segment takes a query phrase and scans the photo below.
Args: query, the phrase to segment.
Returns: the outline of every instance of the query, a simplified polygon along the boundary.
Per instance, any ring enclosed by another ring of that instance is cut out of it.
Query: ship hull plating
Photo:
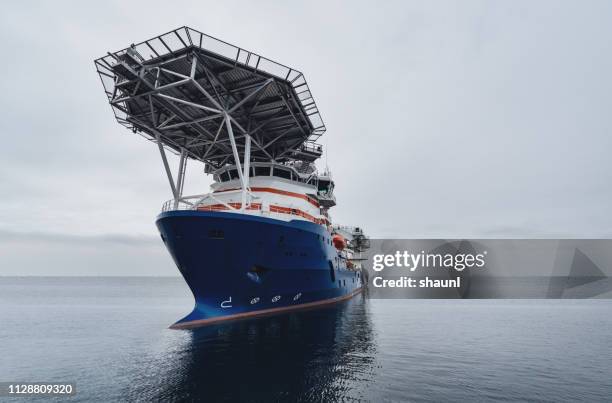
[[[171,327],[176,328],[186,328],[210,324],[225,320],[240,319],[253,316],[273,314],[295,309],[307,308],[340,301],[358,293],[362,286],[361,273],[347,268],[345,260],[341,258],[332,244],[331,235],[320,225],[302,220],[284,221],[263,217],[237,213],[194,211],[173,211],[160,214],[156,223],[165,244],[195,298],[195,306],[192,312]]]

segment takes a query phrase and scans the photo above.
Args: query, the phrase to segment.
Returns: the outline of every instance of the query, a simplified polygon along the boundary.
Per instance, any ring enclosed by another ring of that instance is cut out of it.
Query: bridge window
[[[229,172],[231,179],[238,179],[239,177],[238,171],[235,169],[230,170]]]
[[[318,192],[324,194],[326,194],[332,192],[334,188],[334,186],[333,182],[326,180],[319,180],[318,185]]]
[[[288,170],[283,169],[276,167],[275,167],[273,172],[273,176],[291,180],[291,172]]]
[[[255,168],[254,166],[255,172],[255,176],[270,176],[270,167],[268,166],[256,166]]]

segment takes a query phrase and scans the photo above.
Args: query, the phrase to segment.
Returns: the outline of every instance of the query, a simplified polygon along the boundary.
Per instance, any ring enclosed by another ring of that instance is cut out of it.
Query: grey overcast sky
[[[258,2],[144,1],[66,2],[6,1],[0,16],[1,82],[0,158],[0,275],[31,274],[94,275],[99,274],[174,275],[178,273],[159,240],[153,221],[170,192],[155,146],[117,125],[92,64],[94,58],[185,24],[305,72],[329,131],[322,139],[336,183],[338,205],[331,211],[336,223],[361,225],[373,237],[449,238],[464,237],[612,237],[612,174],[609,155],[612,148],[612,1],[541,1]],[[198,163],[189,165],[187,192],[203,192],[210,183]]]

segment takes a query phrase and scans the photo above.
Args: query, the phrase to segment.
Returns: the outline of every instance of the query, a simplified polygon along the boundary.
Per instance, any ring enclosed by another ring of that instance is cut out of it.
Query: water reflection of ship
[[[159,363],[166,374],[157,374],[149,379],[161,384],[141,386],[144,390],[134,390],[132,396],[138,399],[155,400],[254,401],[338,401],[347,397],[362,398],[368,381],[373,377],[375,346],[366,296],[361,295],[351,300],[325,308],[207,327],[189,331],[190,340],[178,356],[168,362]]]

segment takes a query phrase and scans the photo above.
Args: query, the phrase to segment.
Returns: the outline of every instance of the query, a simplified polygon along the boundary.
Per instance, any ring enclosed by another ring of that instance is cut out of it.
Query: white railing
[[[174,198],[163,203],[161,212],[181,210],[196,210],[199,206],[203,205],[205,201],[212,200],[218,204],[222,204],[229,210],[239,210],[226,202],[217,198],[213,193],[206,193],[208,194],[203,194],[181,197],[177,202]],[[225,191],[224,195],[241,193],[243,189],[236,189],[238,190]],[[250,205],[250,201],[260,198],[248,191],[249,200],[247,201]]]
[[[161,211],[163,212],[181,210],[194,210],[196,207],[191,203],[186,202],[182,200],[179,200],[178,203],[173,199],[172,199],[163,203]]]

